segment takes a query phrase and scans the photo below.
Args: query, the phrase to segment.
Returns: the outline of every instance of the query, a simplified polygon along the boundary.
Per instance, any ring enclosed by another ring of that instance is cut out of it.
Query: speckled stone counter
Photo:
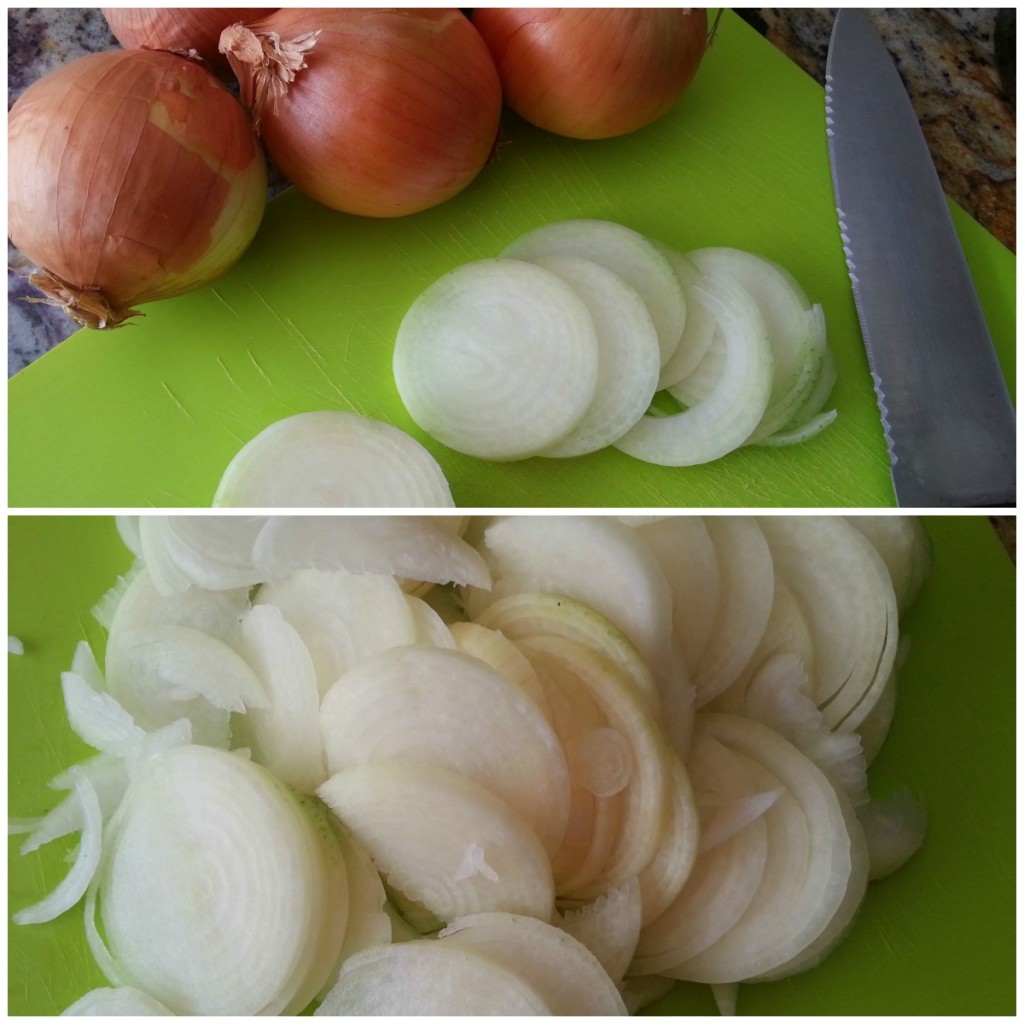
[[[1007,246],[1015,250],[1015,118],[1012,68],[1000,76],[996,53],[1005,50],[1004,36],[997,32],[997,19],[1015,13],[1010,7],[1001,14],[994,9],[949,9],[873,10],[871,14],[898,63],[921,121],[947,193]],[[9,107],[27,85],[48,71],[80,55],[116,45],[98,9],[17,8],[8,10],[9,48]],[[75,327],[61,310],[23,300],[30,290],[24,280],[24,262],[16,251],[9,250],[9,376],[69,335]],[[824,82],[824,63],[835,9],[745,9],[737,12],[818,81]]]

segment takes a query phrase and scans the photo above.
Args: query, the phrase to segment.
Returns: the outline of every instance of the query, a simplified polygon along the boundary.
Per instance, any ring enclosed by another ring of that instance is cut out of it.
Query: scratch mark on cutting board
[[[317,346],[301,331],[297,328],[293,321],[287,318],[284,322],[291,335],[298,343],[316,368],[332,393],[336,395],[343,403],[345,399],[344,393],[326,369],[327,361]]]
[[[211,292],[225,307],[236,319],[242,319],[236,310],[224,298],[216,288],[212,288]]]
[[[269,375],[259,363],[251,349],[246,349],[246,352],[251,362],[257,371],[267,383],[273,385]]]
[[[216,360],[220,366],[229,382],[240,392],[243,392],[242,387],[232,374],[230,369],[221,357],[218,356]]]
[[[160,385],[174,403],[190,421],[195,422],[195,419],[183,403],[174,393],[165,381],[162,381]]]

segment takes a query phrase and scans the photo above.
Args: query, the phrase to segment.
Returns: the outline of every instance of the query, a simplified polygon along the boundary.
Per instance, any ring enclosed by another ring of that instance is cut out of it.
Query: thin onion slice
[[[157,1015],[172,1015],[170,1010],[147,994],[130,986],[114,988],[96,988],[87,993],[62,1012],[61,1016],[103,1016],[107,1017]]]
[[[660,353],[657,332],[646,305],[638,293],[617,274],[595,262],[574,257],[548,257],[535,260],[538,265],[557,274],[573,287],[587,305],[594,323],[598,348],[599,369],[595,395],[582,419],[566,437],[541,452],[542,456],[563,458],[587,454],[606,447],[627,431],[647,410],[658,384]]]
[[[611,270],[637,291],[645,303],[658,335],[661,365],[668,361],[678,345],[685,324],[687,311],[685,292],[669,260],[653,242],[638,232],[624,225],[602,220],[577,219],[546,224],[518,237],[501,254],[507,258],[535,261],[546,257],[576,257],[591,260]]]
[[[397,331],[392,367],[400,397],[415,422],[440,442],[462,453],[493,460],[514,460],[532,456],[561,440],[579,423],[594,398],[598,377],[598,345],[591,313],[574,289],[554,272],[518,259],[484,259],[461,265],[431,284],[411,305]]]
[[[266,427],[239,450],[223,473],[212,502],[214,507],[455,507],[448,483],[437,461],[419,442],[395,426],[354,413],[341,411],[318,411],[294,414]]]
[[[684,466],[702,464],[720,458],[743,444],[761,421],[771,394],[773,357],[762,317],[757,307],[747,294],[729,282],[709,279],[692,289],[692,298],[712,312],[723,338],[724,354],[722,368],[715,385],[701,402],[682,412],[663,417],[647,415],[614,446],[635,458],[665,466]]]

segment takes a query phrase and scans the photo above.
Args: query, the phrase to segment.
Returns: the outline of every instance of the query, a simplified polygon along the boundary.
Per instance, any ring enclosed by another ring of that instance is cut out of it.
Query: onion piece
[[[491,582],[485,562],[473,547],[436,517],[347,515],[343,516],[274,516],[267,521],[254,542],[252,557],[261,580],[271,582],[305,569],[386,575],[422,582],[449,583],[487,588]]]
[[[535,260],[536,264],[555,273],[572,286],[588,307],[594,324],[598,349],[598,374],[595,395],[582,419],[566,437],[540,452],[542,456],[562,458],[586,454],[606,447],[627,431],[647,410],[658,384],[660,353],[657,332],[646,305],[640,295],[618,275],[593,261],[572,257],[548,257]]]
[[[669,389],[686,379],[698,367],[711,346],[715,332],[715,320],[712,314],[692,296],[692,289],[703,280],[704,275],[686,255],[669,246],[661,245],[661,249],[669,261],[683,288],[686,307],[686,318],[682,334],[674,352],[661,369],[657,389]]]
[[[404,1016],[421,1015],[444,1016],[459,1014],[474,1016],[495,1014],[508,1016],[549,1015],[552,1011],[535,989],[514,972],[502,965],[471,950],[430,940],[419,939],[395,945],[373,947],[356,954],[343,965],[338,981],[315,1012],[315,1016]]]
[[[763,418],[772,388],[772,353],[761,314],[751,298],[736,286],[724,281],[709,279],[692,289],[692,298],[712,312],[723,339],[723,367],[714,387],[701,402],[682,412],[664,417],[647,416],[615,443],[615,447],[636,458],[666,466],[681,466],[702,464],[724,456],[745,442]],[[705,359],[715,354],[713,347]]]
[[[434,458],[418,441],[396,427],[349,411],[301,412],[272,423],[244,445],[226,467],[213,498],[213,507],[454,507],[454,502],[445,475]]]
[[[484,663],[458,651],[410,646],[395,648],[365,659],[344,674],[323,697],[319,720],[329,775],[363,763],[398,758],[419,764],[440,766],[474,781],[512,807],[535,834],[549,854],[554,854],[562,841],[569,809],[569,774],[558,738],[538,708],[522,691]]]
[[[179,1014],[275,1013],[299,1010],[317,991],[336,960],[345,916],[327,902],[333,886],[329,859],[333,841],[329,831],[314,823],[287,788],[262,768],[231,754],[201,746],[179,747],[148,763],[135,777],[111,827],[110,845],[100,886],[102,920],[113,957],[134,984]],[[309,963],[323,957],[322,943],[334,946],[321,978],[309,978]]]
[[[573,288],[554,272],[516,258],[484,259],[459,266],[432,283],[412,304],[398,328],[393,357],[394,378],[400,397],[415,422],[443,444],[466,454],[493,460],[514,460],[532,456],[565,438],[581,420],[594,397],[598,378],[598,343],[589,309]]]
[[[393,577],[373,574],[359,574],[343,571],[300,570],[292,575],[261,587],[254,601],[255,605],[271,604],[279,608],[287,622],[298,632],[315,665],[319,692],[323,695],[343,673],[363,659],[385,649],[414,643],[417,635],[417,624],[401,587]]]
[[[927,829],[927,812],[920,799],[905,790],[884,798],[874,798],[858,811],[858,818],[865,833],[870,864],[869,879],[873,881],[886,878],[905,864],[923,844]]]
[[[129,986],[115,988],[96,988],[87,993],[62,1012],[61,1016],[104,1016],[108,1017],[123,1016],[172,1015],[170,1010],[144,992]]]
[[[581,943],[563,930],[543,920],[514,913],[491,912],[465,915],[451,922],[438,936],[438,946],[450,945],[476,952],[511,969],[539,993],[554,1015],[625,1015],[625,1008],[614,983],[595,956]]]
[[[575,257],[593,261],[614,272],[637,292],[644,301],[657,331],[660,353],[659,365],[664,365],[678,346],[685,324],[687,312],[686,298],[683,287],[667,257],[653,242],[638,232],[623,225],[603,220],[578,219],[550,223],[521,235],[503,250],[502,257],[532,261],[553,257]]]
[[[466,776],[438,766],[387,758],[354,766],[333,775],[317,789],[320,797],[363,844],[391,886],[417,902],[442,921],[450,921],[465,913],[501,909],[547,919],[552,914],[554,897],[550,863],[539,840],[509,805]],[[496,879],[478,873],[458,879],[454,878],[469,844],[478,844]]]
[[[623,978],[635,951],[642,922],[643,906],[641,887],[638,878],[632,877],[591,902],[566,911],[562,919],[561,928],[590,950],[601,964],[611,979],[618,984]]]
[[[86,744],[102,752],[115,755],[124,755],[137,745],[143,735],[143,730],[137,726],[128,712],[112,696],[97,691],[79,675],[73,672],[62,672],[61,679],[65,708],[70,727]]]
[[[933,556],[931,542],[920,518],[913,516],[895,516],[848,515],[847,521],[871,540],[888,568],[896,596],[898,609],[901,616],[912,606],[932,568]]]
[[[81,840],[71,869],[57,887],[36,904],[13,913],[13,922],[20,925],[43,923],[54,920],[81,900],[100,864],[103,832],[102,813],[97,795],[87,775],[81,771],[75,771],[73,793],[80,806],[82,817]]]
[[[47,74],[27,88],[12,107],[8,121],[9,186],[8,229],[12,243],[40,269],[28,280],[44,294],[42,301],[61,306],[78,324],[99,329],[116,327],[140,312],[134,306],[190,292],[220,276],[240,257],[256,233],[266,202],[267,176],[264,158],[240,104],[210,72],[181,56],[153,49],[114,50],[86,55]]]

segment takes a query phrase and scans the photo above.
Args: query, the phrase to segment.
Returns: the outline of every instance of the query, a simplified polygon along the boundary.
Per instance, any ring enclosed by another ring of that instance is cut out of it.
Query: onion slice
[[[214,507],[454,507],[454,502],[445,475],[434,458],[417,440],[394,426],[352,412],[318,411],[293,414],[266,427],[239,450],[223,473],[212,502]]]
[[[430,285],[413,303],[398,328],[393,357],[393,370],[400,397],[415,422],[443,444],[466,454],[493,460],[516,460],[536,454],[562,440],[581,420],[594,398],[598,377],[598,343],[589,308],[570,285],[550,270],[514,258],[484,259],[459,266]]]

